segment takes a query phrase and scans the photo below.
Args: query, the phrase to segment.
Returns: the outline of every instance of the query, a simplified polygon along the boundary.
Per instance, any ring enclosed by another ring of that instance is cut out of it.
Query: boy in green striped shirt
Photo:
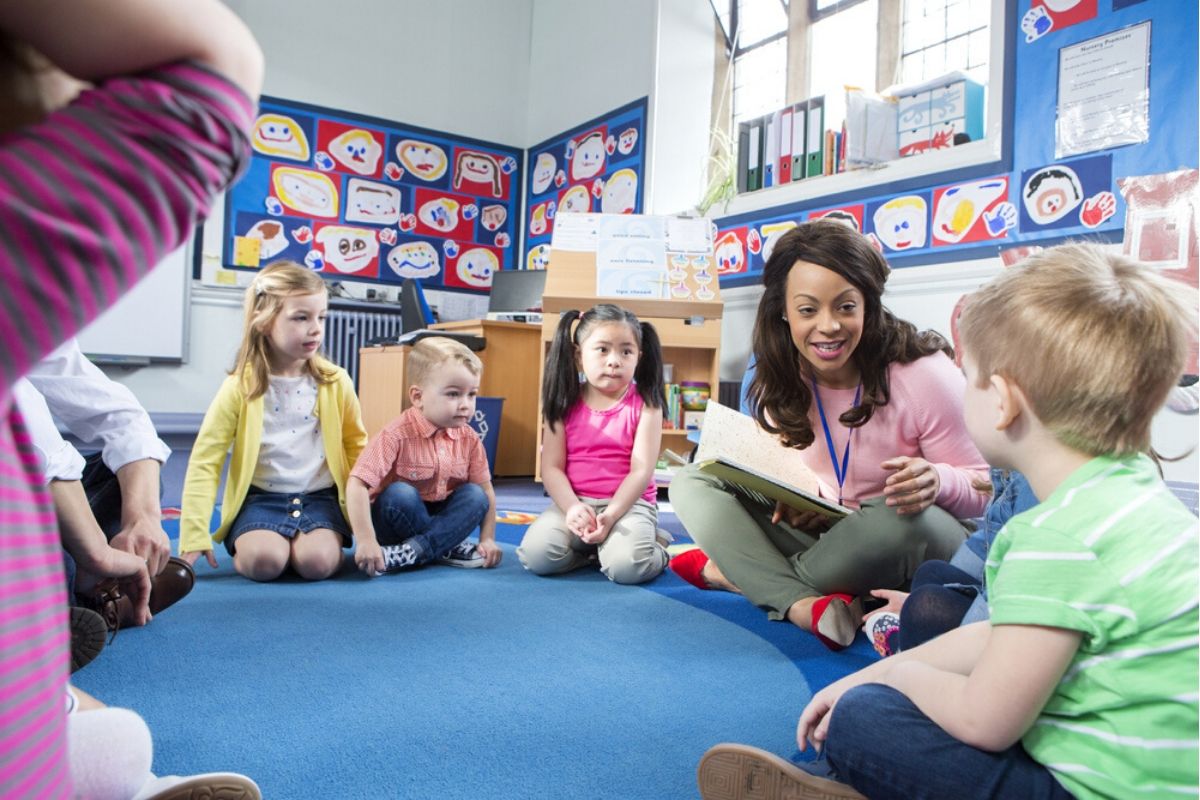
[[[817,693],[799,718],[798,742],[826,750],[830,781],[769,755],[732,745],[705,758],[741,772],[750,785],[772,771],[783,795],[796,796],[936,798],[1162,798],[1198,794],[1198,536],[1197,519],[1170,493],[1149,457],[1151,421],[1182,372],[1195,328],[1196,303],[1183,286],[1091,244],[1049,249],[994,280],[973,297],[960,322],[967,385],[963,409],[972,439],[991,464],[1025,473],[1041,504],[1009,521],[994,544],[985,567],[991,620],[964,627],[853,674]]]

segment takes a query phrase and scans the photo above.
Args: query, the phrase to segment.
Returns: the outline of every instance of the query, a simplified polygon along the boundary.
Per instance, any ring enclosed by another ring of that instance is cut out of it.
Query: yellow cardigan
[[[208,409],[190,455],[183,491],[179,553],[209,550],[226,536],[247,495],[258,459],[263,425],[263,396],[247,401],[240,378],[231,375],[226,378]],[[316,415],[319,420],[327,463],[336,484],[342,511],[346,513],[345,496],[346,478],[367,442],[367,436],[352,381],[344,369],[338,368],[333,382],[318,384]],[[210,538],[209,527],[222,468],[231,444],[233,448],[223,496],[220,526]]]

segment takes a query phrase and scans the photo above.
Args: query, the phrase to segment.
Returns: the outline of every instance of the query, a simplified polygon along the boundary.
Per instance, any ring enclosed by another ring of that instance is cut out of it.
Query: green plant
[[[701,198],[696,207],[702,217],[717,203],[723,203],[723,210],[727,210],[730,202],[737,196],[736,173],[737,159],[733,140],[728,133],[718,128],[713,128],[711,138],[711,152],[708,162],[709,181]]]

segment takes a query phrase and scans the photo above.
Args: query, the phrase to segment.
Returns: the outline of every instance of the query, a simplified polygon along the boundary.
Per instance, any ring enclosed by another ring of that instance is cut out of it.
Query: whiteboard
[[[190,277],[189,263],[192,246],[190,242],[169,255],[130,291],[79,334],[78,339],[83,352],[96,361],[112,363],[148,363],[152,361],[185,361]]]

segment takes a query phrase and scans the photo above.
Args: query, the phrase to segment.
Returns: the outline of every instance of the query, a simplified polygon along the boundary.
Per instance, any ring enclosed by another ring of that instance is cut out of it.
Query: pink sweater
[[[941,481],[936,504],[960,519],[980,516],[990,496],[971,487],[972,478],[979,478],[987,486],[988,466],[967,434],[963,414],[964,377],[948,357],[939,352],[908,364],[892,364],[889,368],[890,399],[887,405],[876,408],[870,421],[858,428],[845,428],[836,419],[853,405],[855,390],[818,387],[840,466],[848,435],[852,436],[850,454],[842,495],[845,506],[857,507],[862,500],[883,495],[885,481],[892,471],[881,468],[881,462],[899,456],[922,457],[934,465]],[[837,482],[815,399],[809,414],[815,437],[813,445],[803,451],[804,461],[821,479],[821,496],[837,501]]]

